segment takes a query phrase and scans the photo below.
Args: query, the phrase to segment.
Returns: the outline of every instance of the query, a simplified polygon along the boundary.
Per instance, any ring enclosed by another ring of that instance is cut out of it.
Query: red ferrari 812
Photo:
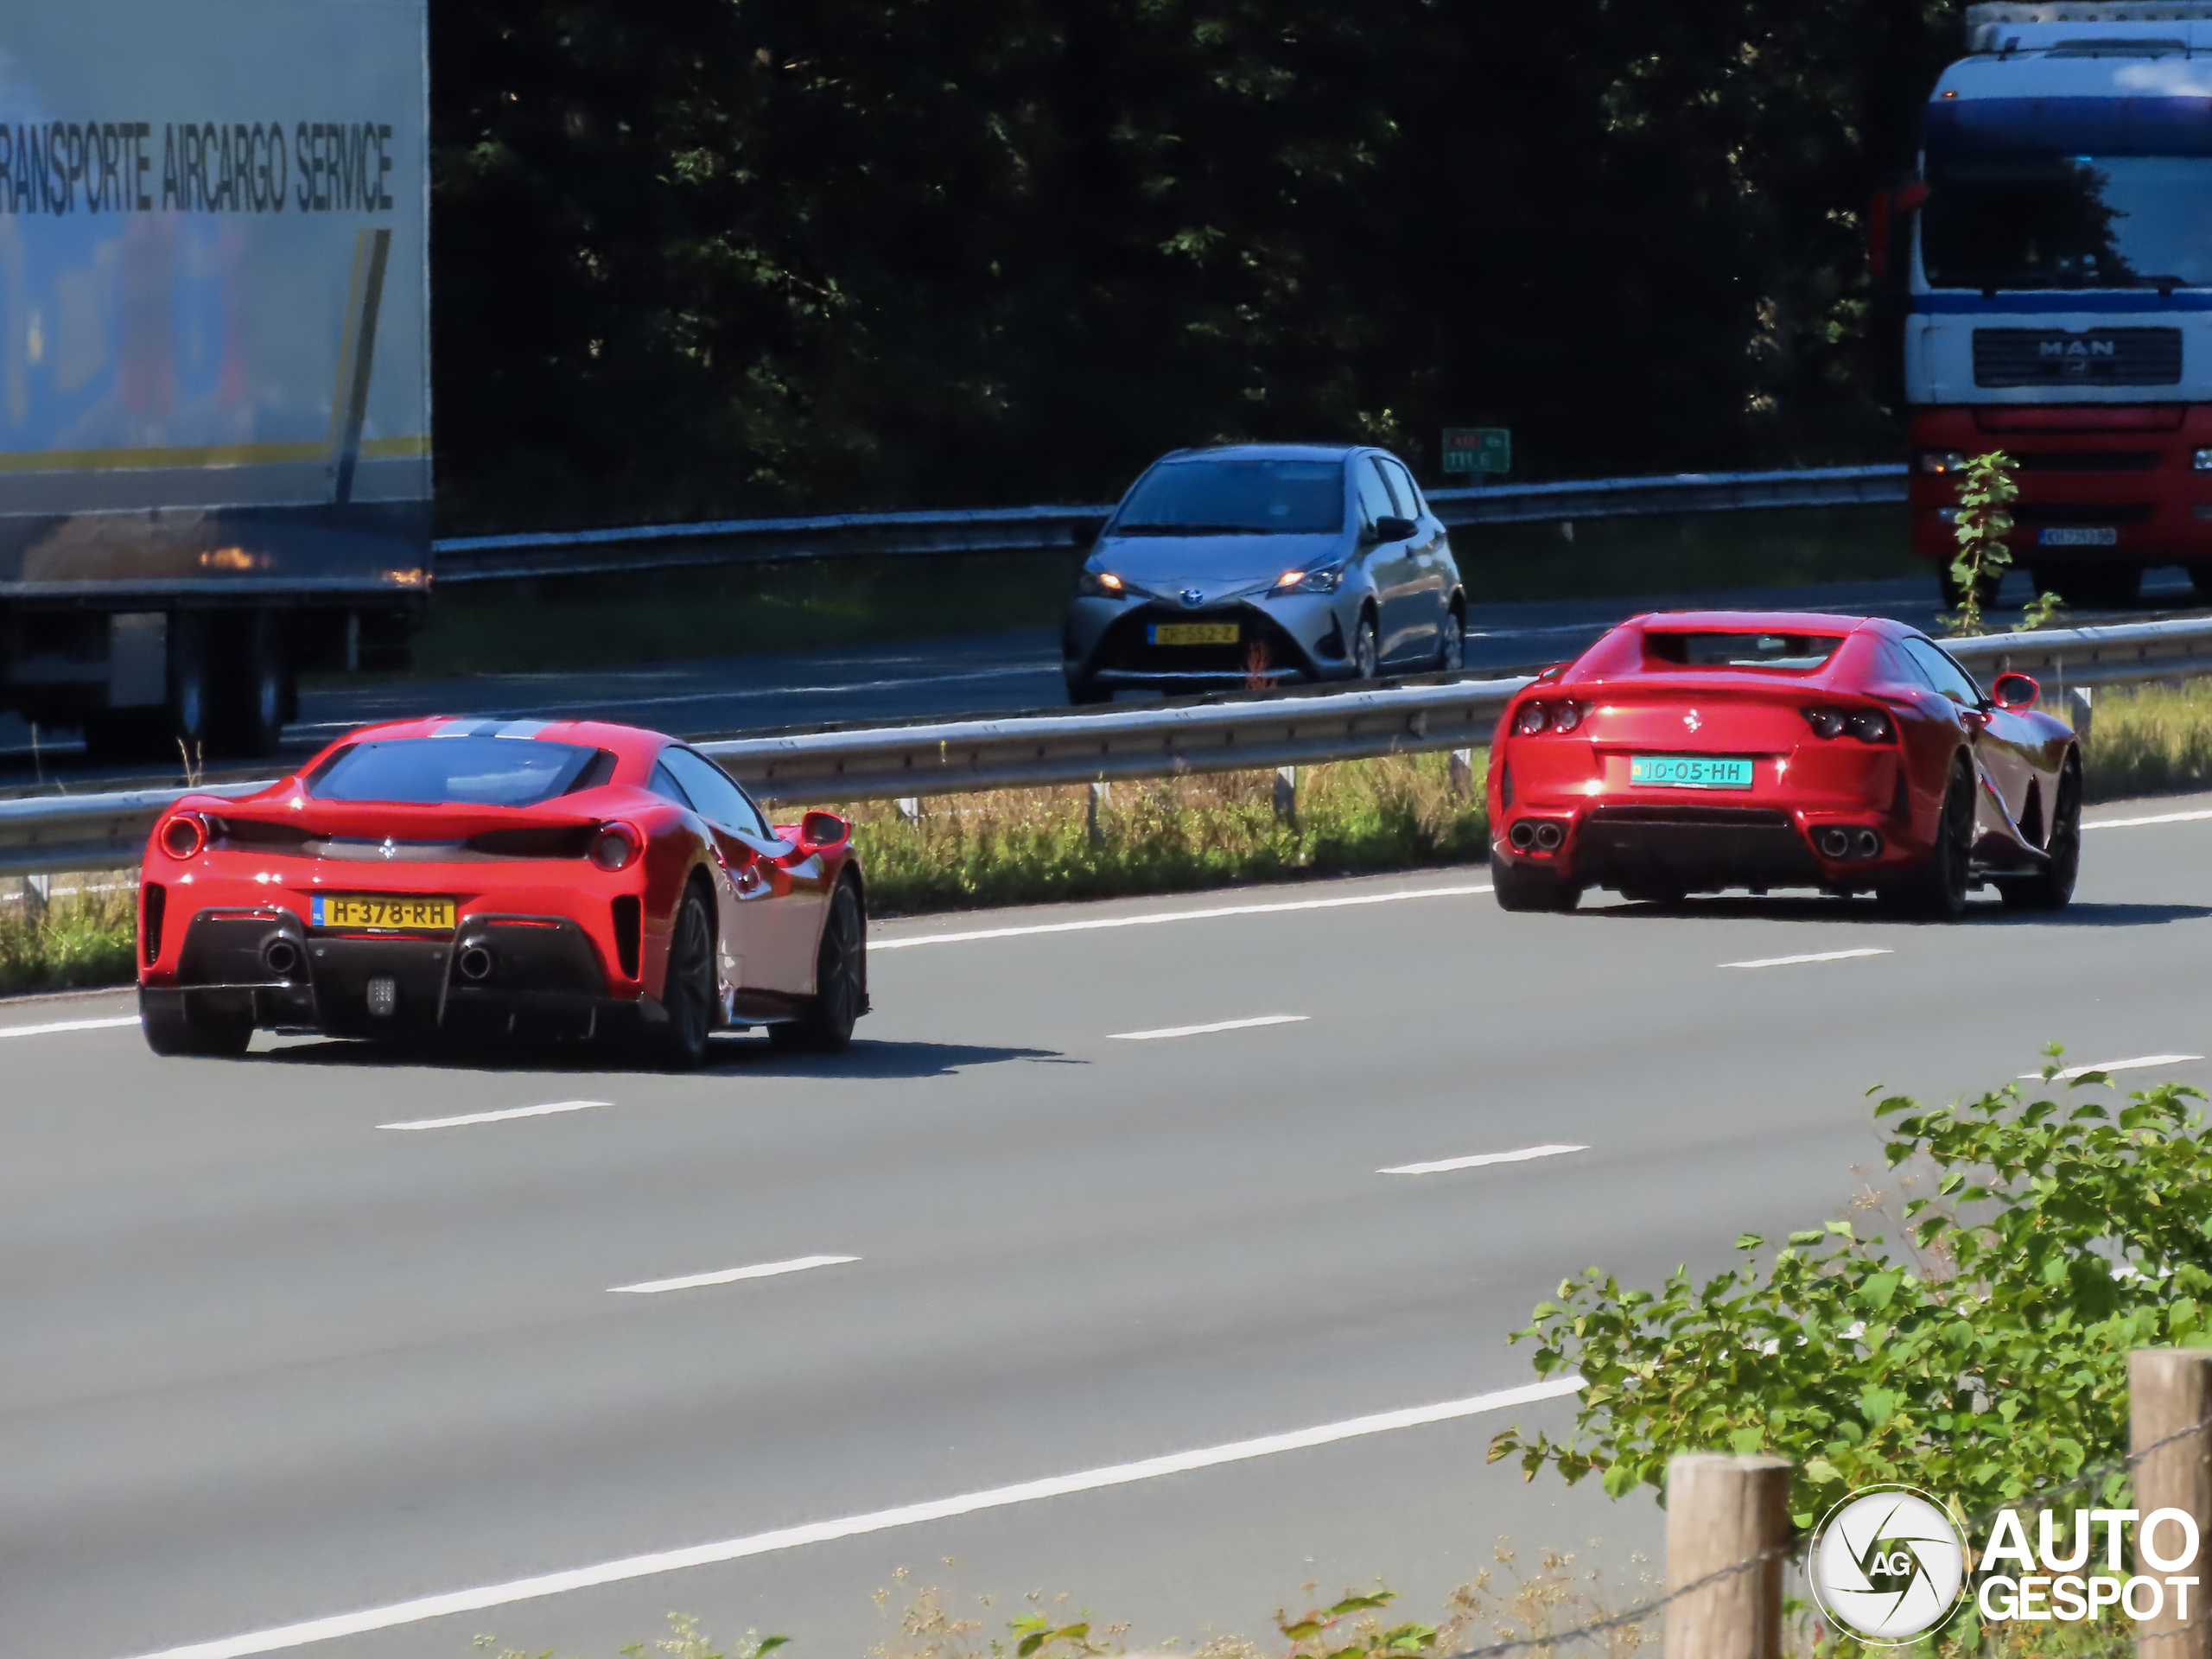
[[[631,1037],[678,1067],[702,1062],[713,1029],[765,1025],[778,1046],[841,1050],[868,1007],[863,876],[844,820],[826,812],[773,828],[744,790],[707,756],[658,734],[606,723],[433,718],[370,726],[334,742],[293,776],[245,798],[187,795],[156,822],[145,855],[139,912],[140,1007],[146,1039],[159,1054],[239,1054],[256,1027],[358,1036],[420,1036],[439,1032]]]
[[[2040,689],[2027,675],[2000,674],[1987,694],[1936,642],[1900,622],[1815,614],[1709,612],[1643,615],[1617,626],[1573,661],[1548,671],[1513,698],[1492,747],[1488,785],[1496,898],[1506,910],[1571,910],[1586,887],[1614,888],[1632,899],[1674,901],[1692,892],[1815,887],[1840,896],[1871,891],[1899,910],[1945,920],[1962,915],[1970,889],[1992,883],[2008,906],[2057,909],[2071,899],[2079,859],[2082,778],[2077,741],[2066,724],[2034,709]]]

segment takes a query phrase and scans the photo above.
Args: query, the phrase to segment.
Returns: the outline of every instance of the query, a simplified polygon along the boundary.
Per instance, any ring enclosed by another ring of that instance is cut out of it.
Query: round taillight
[[[627,825],[616,823],[604,826],[593,841],[589,851],[590,860],[599,868],[608,872],[618,871],[627,866],[637,855],[640,844],[637,833]]]
[[[1572,702],[1563,702],[1553,710],[1551,718],[1554,729],[1562,733],[1570,732],[1577,728],[1582,721],[1582,711],[1578,704]]]
[[[1846,727],[1846,718],[1842,711],[1831,708],[1814,707],[1803,710],[1804,716],[1816,734],[1824,739],[1833,739],[1841,734]]]
[[[1521,734],[1535,734],[1546,730],[1548,721],[1548,713],[1543,703],[1532,702],[1522,706],[1516,715],[1515,730]]]
[[[207,836],[205,825],[200,818],[191,814],[181,814],[171,818],[163,825],[160,833],[160,843],[164,852],[172,858],[181,861],[192,858],[205,847]]]

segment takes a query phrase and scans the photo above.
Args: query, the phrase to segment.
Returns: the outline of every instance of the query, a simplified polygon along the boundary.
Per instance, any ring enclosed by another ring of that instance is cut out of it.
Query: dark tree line
[[[1892,447],[1896,335],[1872,318],[1861,221],[1872,189],[1910,163],[1919,105],[1961,32],[1956,13],[1916,0],[1780,5],[1743,0],[433,0],[434,292],[440,486],[448,523],[579,521],[731,511],[1108,499],[1162,448],[1241,436],[1386,441],[1431,471],[1441,423],[1510,424],[1523,474],[1544,476],[1872,458]]]

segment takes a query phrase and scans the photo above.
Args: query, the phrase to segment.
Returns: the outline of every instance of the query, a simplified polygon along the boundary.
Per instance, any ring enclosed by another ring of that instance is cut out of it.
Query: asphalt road
[[[2030,1071],[2052,1039],[2082,1061],[2212,1052],[2201,988],[2212,917],[2212,796],[2094,810],[2080,902],[2043,920],[1980,906],[1958,927],[1897,925],[1837,901],[1715,901],[1676,916],[1611,904],[1563,918],[1500,913],[1481,869],[880,925],[871,1016],[847,1057],[795,1061],[734,1038],[705,1074],[677,1078],[519,1057],[511,1066],[385,1063],[354,1045],[261,1039],[244,1061],[156,1061],[130,1027],[35,1028],[128,1017],[113,995],[0,1005],[0,1649],[49,1659],[118,1659],[151,1653],[465,1656],[479,1632],[528,1650],[594,1655],[657,1634],[666,1610],[797,1637],[798,1656],[863,1653],[920,1585],[995,1595],[995,1622],[1042,1589],[1158,1639],[1214,1628],[1262,1633],[1271,1608],[1384,1576],[1421,1618],[1507,1534],[1524,1552],[1601,1535],[1615,1571],[1658,1535],[1656,1510],[1483,1465],[1496,1428],[1565,1425],[1567,1404],[1459,1405],[1443,1421],[1384,1427],[1354,1421],[1529,1385],[1528,1358],[1503,1340],[1564,1274],[1596,1262],[1648,1284],[1677,1262],[1716,1266],[1744,1229],[1773,1236],[1833,1215],[1879,1160],[1862,1090],[1878,1082],[1937,1099]],[[628,1560],[594,1587],[491,1590],[441,1617],[256,1644],[226,1637]],[[1330,1425],[1338,1438],[1045,1485],[962,1515],[909,1506]],[[658,1293],[617,1288],[818,1256],[855,1259]],[[1587,1149],[1420,1174],[1377,1172],[1546,1146]],[[581,1101],[606,1103],[444,1128],[378,1127]],[[2174,1060],[2129,1074],[2212,1082],[2212,1064]],[[1129,1041],[1135,1034],[1269,1016],[1299,1019]]]
[[[301,699],[301,721],[288,731],[283,761],[296,764],[338,734],[370,721],[434,714],[524,716],[558,715],[608,719],[695,736],[801,725],[1018,711],[1065,704],[1056,632],[1040,630],[821,652],[766,655],[554,674],[492,675],[441,681],[385,682],[307,690]],[[1502,670],[1560,660],[1578,652],[1615,623],[1640,611],[1686,607],[1818,609],[1929,623],[1936,601],[1927,577],[1869,582],[1484,606],[1471,619],[1468,666]],[[73,737],[46,734],[35,753],[31,731],[11,715],[0,715],[0,795],[52,788],[156,786],[176,781],[174,768],[95,766]],[[2144,615],[2196,603],[2178,571],[2159,570],[2145,583]],[[215,765],[209,778],[270,776],[272,762]],[[2016,606],[2031,596],[2024,573],[2011,579],[2005,597]]]

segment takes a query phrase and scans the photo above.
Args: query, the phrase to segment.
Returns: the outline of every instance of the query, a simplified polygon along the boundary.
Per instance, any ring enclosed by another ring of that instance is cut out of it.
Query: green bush
[[[135,888],[125,877],[77,877],[95,886],[58,895],[40,916],[20,901],[0,904],[0,994],[125,983],[134,978]]]
[[[1796,1460],[1792,1512],[1802,1527],[1854,1487],[1896,1480],[1933,1492],[1972,1516],[2120,1454],[2126,1442],[2126,1355],[2140,1346],[2204,1344],[2203,1294],[2212,1281],[2212,1219],[2201,1201],[2212,1170],[2192,1088],[2161,1084],[2112,1107],[2095,1097],[2110,1082],[2097,1071],[2061,1084],[2055,1046],[2032,1102],[2017,1084],[1936,1109],[1894,1096],[1876,1107],[1904,1199],[1895,1248],[1845,1219],[1796,1234],[1762,1268],[1764,1240],[1741,1236],[1743,1264],[1698,1282],[1678,1268],[1656,1292],[1628,1288],[1595,1268],[1566,1281],[1515,1339],[1533,1338],[1540,1376],[1576,1370],[1586,1379],[1573,1435],[1564,1443],[1508,1429],[1492,1441],[1491,1459],[1517,1456],[1528,1474],[1553,1465],[1572,1482],[1594,1472],[1615,1497],[1643,1484],[1660,1489],[1669,1457],[1697,1449],[1776,1452]]]

